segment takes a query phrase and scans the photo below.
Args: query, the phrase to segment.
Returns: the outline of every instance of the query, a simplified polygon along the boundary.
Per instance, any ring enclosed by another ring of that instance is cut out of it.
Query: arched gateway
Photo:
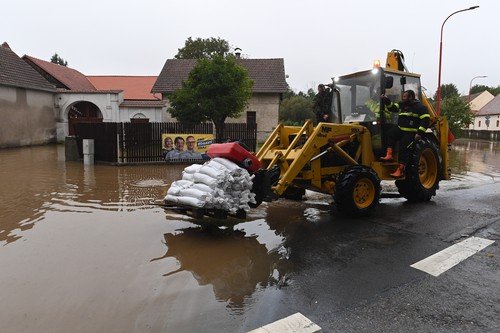
[[[75,135],[75,123],[97,123],[103,121],[103,116],[99,108],[94,104],[90,102],[86,101],[79,101],[74,103],[68,107],[67,118],[68,116],[68,131],[70,136]]]

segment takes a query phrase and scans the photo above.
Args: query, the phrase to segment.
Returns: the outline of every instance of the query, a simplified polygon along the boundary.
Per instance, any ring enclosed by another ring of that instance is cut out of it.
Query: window
[[[496,127],[499,127],[500,123],[500,122],[498,119],[496,122]]]
[[[256,122],[256,112],[254,111],[247,111],[247,124],[255,124]]]
[[[481,127],[481,121],[478,122],[478,127]]]

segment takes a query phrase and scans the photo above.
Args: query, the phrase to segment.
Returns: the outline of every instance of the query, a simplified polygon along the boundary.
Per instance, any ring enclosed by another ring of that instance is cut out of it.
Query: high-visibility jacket
[[[381,115],[380,114],[380,101],[372,100],[374,99],[370,99],[365,102],[365,106],[369,108],[368,109],[376,115],[377,120],[379,120]],[[384,105],[384,112],[386,120],[391,118],[391,113],[388,111],[387,106]]]
[[[420,101],[415,99],[407,102],[391,103],[387,106],[388,110],[392,112],[398,112],[398,126],[401,130],[409,132],[413,132],[418,133],[422,135],[427,129],[429,125],[430,116],[428,111],[426,107]]]

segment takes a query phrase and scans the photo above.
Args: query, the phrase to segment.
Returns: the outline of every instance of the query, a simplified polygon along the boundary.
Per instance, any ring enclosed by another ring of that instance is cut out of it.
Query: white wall
[[[473,125],[469,126],[469,129],[479,130],[500,131],[500,115],[490,115],[489,118],[489,125],[487,128],[486,123],[486,116],[475,116],[474,121]]]
[[[63,141],[68,134],[68,114],[70,107],[76,103],[84,101],[90,102],[96,105],[101,112],[104,122],[120,122],[119,104],[123,102],[123,92],[118,93],[57,93],[55,97],[55,103],[57,110],[58,117],[57,118],[57,141]]]
[[[161,108],[151,108],[129,107],[121,107],[119,111],[120,113],[120,122],[130,122],[131,117],[132,119],[136,114],[141,114],[148,118],[150,122],[163,122],[164,117],[163,114],[167,112]]]

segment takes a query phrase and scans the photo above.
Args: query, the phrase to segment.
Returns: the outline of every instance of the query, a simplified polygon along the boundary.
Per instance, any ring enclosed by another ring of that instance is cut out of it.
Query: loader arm
[[[287,188],[298,181],[302,181],[309,184],[308,188],[321,192],[325,192],[323,185],[328,177],[330,181],[348,166],[361,163],[369,165],[373,158],[369,131],[365,127],[355,124],[343,124],[319,123],[315,128],[310,120],[301,127],[279,125],[264,144],[256,155],[265,169],[270,170],[278,165],[280,174],[277,183],[272,185],[272,191],[279,196],[283,194]],[[335,154],[343,163],[339,166],[332,166],[322,165],[322,154]],[[349,154],[342,148],[346,145],[358,141],[358,147],[354,154]]]

